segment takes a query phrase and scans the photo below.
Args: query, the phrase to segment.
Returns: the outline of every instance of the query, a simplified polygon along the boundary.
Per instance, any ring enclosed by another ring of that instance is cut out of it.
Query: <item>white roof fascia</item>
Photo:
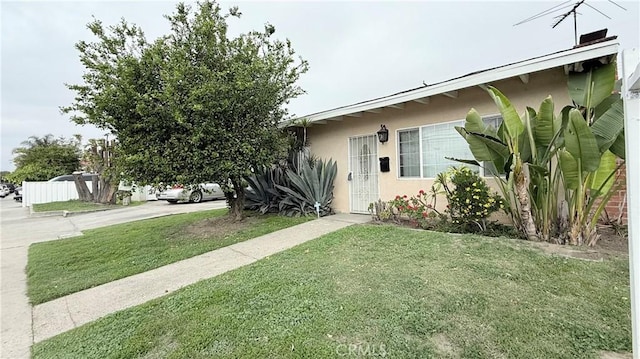
[[[394,105],[465,88],[481,85],[504,79],[545,70],[599,57],[617,54],[619,43],[609,41],[592,45],[560,52],[537,58],[523,61],[515,64],[509,65],[448,81],[435,85],[403,93],[340,108],[325,111],[301,117],[313,122],[329,119],[340,116]]]

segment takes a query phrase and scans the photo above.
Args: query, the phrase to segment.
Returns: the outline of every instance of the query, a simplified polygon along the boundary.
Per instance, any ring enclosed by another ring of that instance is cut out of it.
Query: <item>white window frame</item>
[[[397,147],[396,145],[397,173],[397,178],[405,180],[407,179],[411,180],[412,179],[422,179],[421,157],[422,145],[420,138],[421,133],[420,126],[415,126],[417,127],[413,127],[398,129],[396,131],[396,139]],[[415,131],[416,129],[418,132],[418,154],[417,152],[419,163],[418,162],[419,176],[401,176],[400,157],[401,153],[400,152],[400,133],[402,132]]]
[[[415,126],[397,129],[395,135],[397,145],[396,146],[396,156],[397,164],[396,168],[397,180],[403,180],[430,179],[435,179],[435,177],[425,177],[423,167],[423,149],[422,132],[431,126],[456,123],[460,123],[463,127],[465,119],[452,120],[452,121],[433,123],[419,126]],[[418,130],[418,139],[419,137],[418,145],[419,151],[418,155],[419,161],[419,166],[420,176],[401,176],[400,169],[400,133],[413,130]],[[482,116],[483,121],[491,120],[497,118],[501,118],[501,114],[493,114]],[[492,178],[493,174],[487,174],[483,166],[478,166],[481,176],[485,178]],[[459,138],[464,141],[462,137]],[[497,130],[500,124],[498,124]],[[452,164],[452,166],[456,164]]]

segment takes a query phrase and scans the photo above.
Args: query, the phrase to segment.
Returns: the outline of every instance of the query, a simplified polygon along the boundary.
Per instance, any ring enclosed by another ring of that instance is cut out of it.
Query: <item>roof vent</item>
[[[590,33],[584,34],[580,36],[580,40],[578,45],[574,46],[574,48],[586,46],[601,42],[617,39],[617,36],[606,37],[608,29],[604,29],[596,31]]]
[[[579,43],[580,45],[593,42],[599,40],[606,38],[606,36],[608,29],[603,29],[601,30],[600,30],[585,34],[581,35]]]

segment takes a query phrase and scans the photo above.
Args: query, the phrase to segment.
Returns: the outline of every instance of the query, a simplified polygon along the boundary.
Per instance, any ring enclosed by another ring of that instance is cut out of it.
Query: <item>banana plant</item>
[[[604,207],[614,191],[615,173],[622,164],[616,164],[618,157],[624,159],[624,135],[622,99],[615,92],[615,62],[569,75],[568,86],[573,105],[566,106],[556,117],[552,98],[548,97],[541,103],[538,112],[528,106],[522,117],[518,114],[508,98],[494,87],[488,87],[487,91],[495,103],[503,118],[503,122],[497,130],[485,125],[477,110],[471,109],[466,117],[465,126],[455,128],[468,143],[475,160],[455,160],[476,165],[489,161],[498,171],[494,175],[509,206],[508,210],[516,226],[531,240],[542,240],[563,243],[568,236],[568,243],[594,245],[598,239],[595,225]]]
[[[457,131],[465,138],[476,161],[461,161],[478,165],[482,162],[491,162],[494,168],[501,172],[505,173],[506,177],[495,176],[498,181],[503,196],[509,203],[510,213],[514,222],[529,240],[540,240],[532,212],[531,199],[529,195],[530,174],[529,161],[535,154],[534,145],[531,139],[531,122],[527,111],[523,120],[519,115],[507,97],[494,87],[488,87],[487,91],[494,101],[502,116],[503,122],[497,130],[485,125],[480,115],[475,109],[471,109],[467,115],[464,127],[456,127]]]
[[[565,134],[565,146],[558,156],[565,184],[565,202],[568,208],[569,239],[571,244],[581,245],[585,243],[592,246],[598,241],[598,235],[595,226],[607,202],[617,188],[614,185],[616,172],[624,162],[617,163],[617,158],[624,160],[624,120],[622,99],[614,90],[616,86],[615,75],[615,63],[594,67],[582,73],[571,73],[568,80],[569,94],[574,104],[564,109],[568,125]]]

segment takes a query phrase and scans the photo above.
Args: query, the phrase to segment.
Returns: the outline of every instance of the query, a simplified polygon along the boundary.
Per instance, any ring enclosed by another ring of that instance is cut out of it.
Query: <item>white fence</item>
[[[54,202],[59,201],[66,201],[79,198],[74,181],[61,181],[59,182],[23,182],[22,187],[22,207],[29,207],[33,204]],[[156,200],[155,194],[149,185],[144,187],[136,187],[132,192],[131,201],[139,201]],[[121,184],[118,189],[125,190],[132,190],[132,186],[124,186]],[[89,191],[92,191],[92,181],[86,181]]]

